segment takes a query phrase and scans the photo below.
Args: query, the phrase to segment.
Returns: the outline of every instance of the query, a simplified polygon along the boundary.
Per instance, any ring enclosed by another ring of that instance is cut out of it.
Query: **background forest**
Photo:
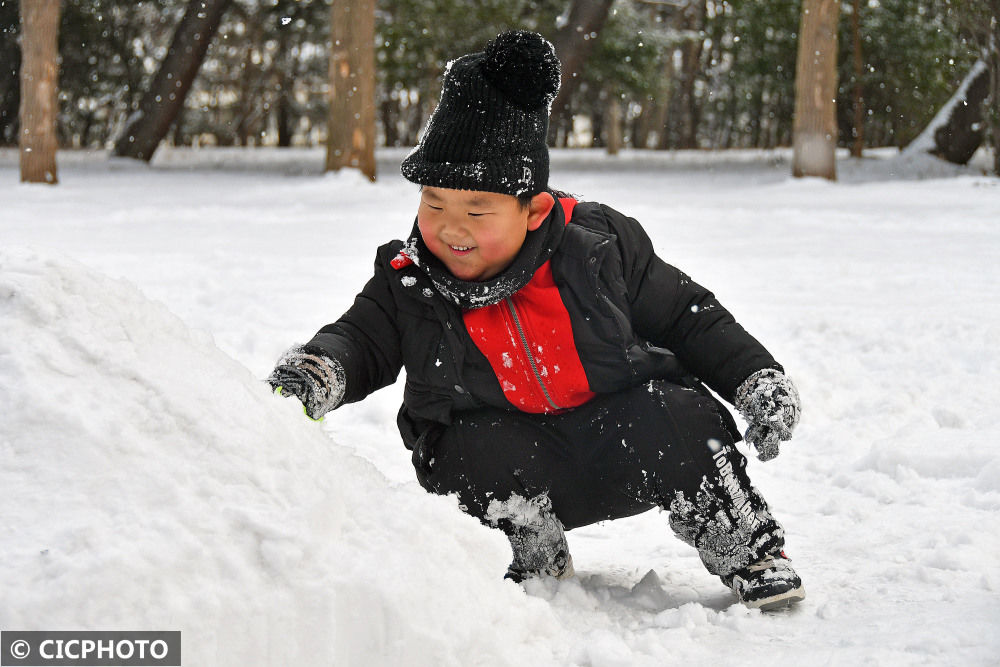
[[[637,148],[766,148],[791,145],[795,90],[796,41],[802,3],[792,0],[614,0],[571,97],[556,104],[551,140],[554,146],[605,146],[610,125],[620,129],[622,145]],[[329,81],[327,74],[330,0],[235,0],[227,9],[186,102],[167,139],[175,145],[320,145],[326,140]],[[976,14],[979,3],[969,0],[846,0],[841,9],[838,123],[840,145],[849,145],[855,135],[854,95],[862,95],[865,146],[906,146],[954,92],[980,54],[986,14]],[[188,4],[185,0],[63,0],[59,38],[59,146],[107,148],[136,109]],[[569,0],[379,0],[376,5],[378,145],[412,146],[436,100],[440,71],[450,57],[478,49],[507,26],[534,29],[554,40],[570,9]],[[20,58],[18,2],[0,0],[0,145],[17,145]],[[860,78],[853,57],[852,17],[857,10],[862,59]]]

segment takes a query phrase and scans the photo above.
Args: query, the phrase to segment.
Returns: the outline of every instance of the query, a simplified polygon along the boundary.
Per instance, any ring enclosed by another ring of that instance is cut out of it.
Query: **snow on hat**
[[[419,144],[402,162],[401,171],[406,179],[422,185],[454,189],[486,191],[517,196],[536,194],[548,188],[549,158],[546,142],[550,106],[560,87],[560,65],[552,44],[537,33],[515,30],[502,33],[492,40],[482,52],[465,55],[448,63],[445,72],[440,102],[429,120]]]

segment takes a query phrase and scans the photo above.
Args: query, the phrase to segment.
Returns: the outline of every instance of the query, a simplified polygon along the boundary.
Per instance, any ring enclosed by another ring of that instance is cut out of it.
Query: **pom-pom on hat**
[[[485,191],[517,196],[537,194],[548,187],[549,157],[546,142],[550,106],[560,87],[560,65],[552,44],[536,33],[516,30],[502,33],[492,40],[482,52],[465,55],[449,63],[445,71],[440,102],[429,120],[419,144],[402,162],[401,171],[406,179],[422,185],[455,189]]]

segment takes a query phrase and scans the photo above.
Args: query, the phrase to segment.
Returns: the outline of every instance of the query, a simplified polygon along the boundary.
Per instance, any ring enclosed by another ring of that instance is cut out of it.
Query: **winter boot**
[[[791,567],[783,551],[780,551],[729,575],[721,577],[723,582],[730,587],[744,605],[765,611],[777,609],[791,605],[805,598],[805,592],[800,578]]]
[[[519,583],[529,578],[549,576],[559,579],[571,577],[574,571],[563,526],[552,510],[551,502],[545,494],[527,500],[515,494],[506,502],[493,501],[488,509],[487,519],[506,534],[511,544],[513,559],[504,578]]]

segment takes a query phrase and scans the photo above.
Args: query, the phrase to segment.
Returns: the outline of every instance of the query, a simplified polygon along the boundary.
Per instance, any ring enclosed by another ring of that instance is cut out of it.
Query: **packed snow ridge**
[[[181,629],[184,665],[470,664],[468,655],[491,656],[498,665],[556,661],[558,625],[547,605],[499,578],[510,558],[506,542],[459,512],[452,500],[429,496],[417,487],[393,487],[373,466],[333,443],[290,402],[273,398],[267,386],[217,348],[208,335],[191,331],[183,322],[124,281],[112,281],[76,263],[23,250],[1,250],[0,255],[0,406],[0,484],[3,512],[0,626],[7,629]]]

